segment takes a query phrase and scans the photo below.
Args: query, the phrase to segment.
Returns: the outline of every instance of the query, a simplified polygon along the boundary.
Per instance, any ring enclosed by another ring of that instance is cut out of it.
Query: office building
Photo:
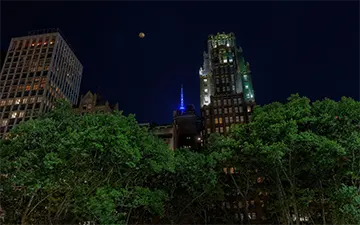
[[[175,137],[175,133],[176,131],[174,128],[174,124],[172,123],[170,124],[160,125],[152,127],[150,127],[149,131],[154,135],[161,139],[168,145],[169,149],[174,150],[176,149]]]
[[[201,123],[201,119],[196,113],[194,105],[188,105],[185,107],[184,101],[184,97],[183,86],[181,86],[180,99],[180,105],[178,109],[173,112],[173,117],[174,137],[175,147],[176,149],[183,148],[188,148],[194,150],[198,150],[202,143],[202,139],[201,132],[202,128]]]
[[[59,98],[65,99],[74,105],[77,103],[82,75],[83,67],[82,65],[67,42],[58,30],[40,30],[42,31],[29,32],[28,36],[12,38],[6,55],[5,62],[0,75],[0,136],[2,136],[7,132],[15,125],[22,121],[35,117],[42,113],[46,112],[53,108],[55,100]]]
[[[198,150],[201,146],[202,142],[201,129],[201,119],[196,113],[194,105],[189,105],[185,107],[184,106],[183,110],[178,110],[174,111],[173,121],[174,125],[175,133],[175,140],[176,148],[188,148],[194,150]]]
[[[255,97],[251,79],[251,73],[249,63],[245,61],[241,47],[237,48],[235,35],[232,33],[228,34],[222,33],[223,34],[210,35],[207,43],[208,51],[203,54],[204,61],[203,66],[199,71],[200,77],[200,96],[201,112],[203,120],[205,137],[213,132],[226,133],[232,124],[245,123],[250,119],[252,110],[255,104]]]
[[[181,85],[181,89],[180,104],[178,109],[173,111],[173,119],[172,123],[163,125],[149,124],[151,123],[140,124],[138,125],[147,127],[152,134],[164,140],[164,142],[168,145],[169,149],[173,150],[181,148],[186,148],[194,150],[199,150],[200,146],[204,143],[201,134],[202,126],[201,119],[196,113],[194,105],[189,105],[185,107],[184,100],[183,88]]]

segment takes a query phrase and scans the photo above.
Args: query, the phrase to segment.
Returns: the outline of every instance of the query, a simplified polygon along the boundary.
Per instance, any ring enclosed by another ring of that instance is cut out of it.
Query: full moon
[[[139,36],[140,38],[144,38],[145,36],[145,35],[142,31],[140,34],[139,32]]]

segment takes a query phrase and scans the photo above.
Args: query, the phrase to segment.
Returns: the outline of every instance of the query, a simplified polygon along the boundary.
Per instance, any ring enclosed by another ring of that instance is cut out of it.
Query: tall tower
[[[248,122],[251,116],[252,109],[255,104],[255,98],[252,84],[250,67],[249,63],[245,61],[241,47],[236,47],[236,41],[234,33],[224,34],[219,33],[216,35],[210,35],[208,39],[208,51],[203,54],[204,60],[203,67],[199,70],[200,78],[200,97],[201,111],[206,135],[213,132],[226,133],[232,124]]]
[[[29,36],[12,38],[6,55],[5,62],[0,74],[0,137],[10,130],[12,127],[22,121],[35,117],[41,113],[49,111],[54,105],[55,98],[63,98],[75,105],[79,95],[83,66],[77,58],[72,50],[58,30],[42,30],[29,33]]]
[[[179,110],[183,112],[185,110],[184,101],[183,89],[183,85],[181,85],[181,92],[180,101],[180,105]]]

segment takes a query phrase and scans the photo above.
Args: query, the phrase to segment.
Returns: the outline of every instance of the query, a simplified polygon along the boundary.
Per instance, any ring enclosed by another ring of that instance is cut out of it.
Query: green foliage
[[[337,204],[333,197],[334,193],[340,196],[344,196],[342,183],[359,188],[360,162],[360,147],[359,143],[360,133],[360,103],[348,98],[342,98],[339,103],[328,99],[311,103],[309,99],[298,95],[292,95],[285,104],[276,102],[262,107],[256,107],[252,117],[252,121],[248,124],[234,126],[226,137],[213,136],[210,143],[212,152],[218,152],[227,149],[232,155],[227,160],[228,164],[234,166],[241,171],[251,171],[255,169],[267,180],[260,189],[268,191],[271,197],[268,203],[269,207],[268,211],[269,215],[276,215],[278,219],[284,223],[291,223],[290,218],[292,213],[296,215],[298,225],[300,217],[310,216],[313,221],[325,223],[332,221],[342,221],[341,213],[355,216],[355,203],[342,205],[342,211],[335,210],[330,205]],[[243,172],[241,177],[235,177],[228,191],[241,188],[240,193],[246,199],[245,192],[259,191],[259,185],[249,184],[249,179],[255,179],[254,174],[250,172]],[[351,192],[353,200],[359,198],[359,193]],[[322,216],[317,217],[319,211]],[[341,220],[336,220],[337,215]],[[334,215],[331,219],[330,214]],[[350,194],[346,195],[350,198]]]
[[[300,218],[306,217],[316,224],[342,224],[346,223],[359,224],[360,186],[360,103],[348,98],[343,98],[338,102],[327,99],[311,103],[308,98],[292,95],[286,103],[275,103],[255,108],[251,123],[233,126],[227,135],[212,134],[202,152],[193,152],[188,149],[169,150],[163,141],[153,136],[144,128],[139,127],[133,115],[125,116],[120,112],[109,114],[97,113],[80,116],[73,113],[69,104],[60,101],[56,109],[35,120],[24,122],[11,131],[9,139],[0,141],[0,179],[1,208],[6,212],[5,223],[40,224],[66,224],[93,221],[100,224],[146,224],[150,223],[173,224],[237,223],[232,214],[221,207],[224,201],[239,199],[244,204],[255,196],[260,196],[266,203],[267,223],[282,224],[300,224]],[[235,172],[225,176],[223,168],[233,168]],[[247,216],[249,208],[244,206],[240,212]],[[262,183],[256,182],[259,177],[263,179]],[[297,221],[291,221],[294,213]],[[250,224],[251,220],[242,222]]]
[[[21,124],[11,131],[9,140],[2,141],[0,145],[1,153],[1,173],[9,176],[1,181],[2,197],[2,207],[7,213],[6,221],[10,223],[24,222],[39,223],[48,223],[52,222],[71,223],[88,219],[105,223],[121,223],[124,219],[124,215],[115,211],[118,207],[123,212],[129,213],[130,209],[142,207],[155,214],[162,212],[161,207],[166,198],[164,193],[147,188],[150,178],[165,171],[175,171],[174,155],[162,141],[152,136],[144,129],[140,128],[132,115],[125,117],[121,113],[105,114],[88,114],[81,116],[74,114],[67,103],[61,101],[56,109],[36,120],[31,120]],[[131,201],[125,201],[128,194]],[[47,208],[52,212],[49,217]],[[66,220],[72,217],[76,220]],[[13,202],[20,202],[16,206]]]
[[[332,213],[334,223],[341,224],[360,224],[360,196],[358,188],[353,186],[342,185],[340,189],[339,189],[333,194],[332,199],[334,204],[333,207],[334,209]]]

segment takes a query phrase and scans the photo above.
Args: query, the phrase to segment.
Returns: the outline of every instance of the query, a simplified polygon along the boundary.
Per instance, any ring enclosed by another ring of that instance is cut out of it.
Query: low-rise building
[[[77,113],[82,114],[92,112],[111,112],[115,110],[119,110],[118,107],[118,103],[112,105],[99,94],[97,93],[93,93],[89,90],[86,94],[81,96],[79,103],[76,107],[75,110]]]

